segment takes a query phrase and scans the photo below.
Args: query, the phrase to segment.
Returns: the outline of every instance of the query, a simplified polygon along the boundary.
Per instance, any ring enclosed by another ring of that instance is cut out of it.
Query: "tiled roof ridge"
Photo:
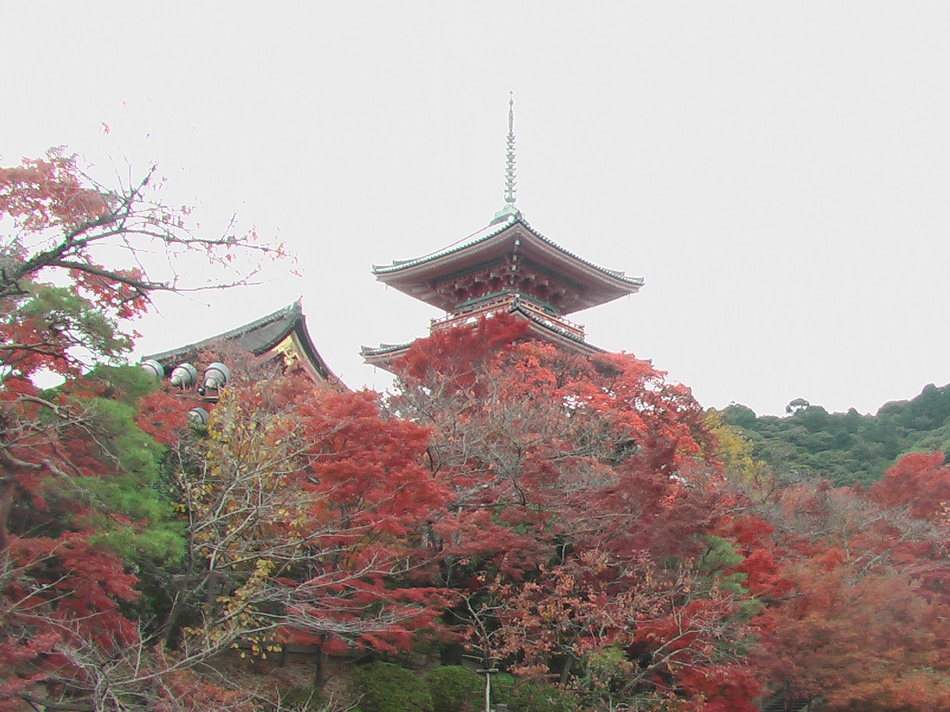
[[[216,343],[232,341],[240,338],[254,331],[278,321],[287,320],[290,326],[302,315],[302,304],[300,298],[289,305],[248,323],[216,335],[191,344],[144,356],[142,360],[149,359],[161,361],[177,354],[185,354],[198,353],[206,347]],[[267,348],[274,347],[271,343]],[[291,332],[288,327],[287,333]]]

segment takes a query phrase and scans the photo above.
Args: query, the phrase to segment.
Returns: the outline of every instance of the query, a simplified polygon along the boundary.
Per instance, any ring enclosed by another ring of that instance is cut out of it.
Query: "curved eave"
[[[529,239],[518,248],[525,258],[536,262],[543,268],[560,274],[566,281],[577,284],[579,288],[578,303],[565,314],[599,305],[638,291],[644,282],[643,278],[627,276],[624,272],[605,268],[584,259],[562,247],[533,228],[523,218],[507,223],[491,225],[458,244],[440,251],[413,260],[397,261],[388,266],[373,266],[373,273],[377,279],[407,294],[446,311],[452,311],[454,307],[438,294],[434,285],[440,278],[460,268],[472,267],[482,260],[498,259],[508,254],[506,243],[518,233]]]
[[[378,347],[369,347],[365,345],[361,347],[361,354],[365,357],[370,357],[393,353],[407,349],[415,342],[405,342],[407,343],[395,344],[382,344]]]
[[[305,357],[310,370],[312,369],[311,375],[316,375],[324,380],[333,381],[339,381],[338,377],[332,372],[327,364],[315,347],[306,325],[306,317],[301,314],[299,319],[296,321],[293,336],[296,343]]]
[[[365,363],[392,372],[390,367],[392,363],[404,355],[412,345],[413,342],[398,344],[382,344],[378,347],[373,347],[361,346],[361,354]]]
[[[605,350],[588,343],[584,339],[577,336],[549,321],[543,319],[519,306],[515,306],[510,311],[520,316],[530,322],[530,331],[539,340],[552,342],[568,350],[588,355],[599,353],[604,353]]]

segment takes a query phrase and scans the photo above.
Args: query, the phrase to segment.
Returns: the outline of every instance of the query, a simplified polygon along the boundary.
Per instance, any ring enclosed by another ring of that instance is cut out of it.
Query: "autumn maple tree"
[[[155,201],[151,173],[140,183],[108,190],[81,173],[75,158],[53,150],[47,156],[0,170],[0,389],[0,648],[0,708],[17,708],[25,702],[65,709],[124,709],[135,702],[131,691],[159,686],[159,676],[131,651],[143,652],[140,630],[128,613],[141,596],[128,566],[142,561],[169,562],[179,555],[182,542],[169,522],[170,511],[156,489],[162,447],[136,423],[141,402],[150,387],[135,370],[112,368],[131,347],[130,319],[144,312],[152,293],[190,288],[178,274],[149,264],[149,255],[165,255],[157,264],[173,265],[176,258],[194,252],[223,264],[237,250],[268,256],[280,250],[257,242],[255,236],[227,234],[209,238],[190,232],[182,213]],[[34,382],[43,372],[66,379],[62,386],[43,391]],[[181,414],[164,418],[169,427],[185,424]]]
[[[375,392],[350,392],[331,384],[314,384],[302,371],[270,372],[261,367],[244,378],[240,372],[214,408],[206,430],[184,437],[173,449],[172,481],[178,508],[186,523],[186,553],[171,594],[162,630],[166,641],[174,641],[181,655],[199,659],[239,644],[264,660],[286,642],[318,646],[316,679],[321,680],[323,654],[357,649],[400,650],[414,643],[413,632],[439,613],[439,593],[412,581],[418,541],[432,512],[442,509],[445,493],[422,464],[429,433],[409,421],[382,417]]]

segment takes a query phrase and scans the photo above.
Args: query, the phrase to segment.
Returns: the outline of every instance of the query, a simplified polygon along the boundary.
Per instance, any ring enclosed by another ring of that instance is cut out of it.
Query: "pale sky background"
[[[449,2],[434,2],[195,3],[7,2],[0,10],[0,159],[7,165],[61,143],[81,155],[104,180],[158,163],[168,181],[167,200],[198,205],[197,218],[213,233],[235,212],[241,223],[285,242],[298,257],[302,278],[287,276],[288,264],[271,270],[261,287],[158,300],[161,313],[142,320],[139,353],[165,350],[250,321],[302,296],[312,338],[329,365],[350,386],[386,387],[389,378],[360,362],[359,347],[423,336],[437,311],[373,280],[369,266],[426,254],[482,228],[502,205],[508,91],[515,91],[519,205],[531,225],[563,246],[603,266],[646,278],[642,293],[575,315],[593,344],[650,359],[709,407],[741,402],[761,413],[780,413],[797,396],[834,410],[874,411],[887,400],[913,397],[925,384],[950,382],[950,279],[950,2]]]

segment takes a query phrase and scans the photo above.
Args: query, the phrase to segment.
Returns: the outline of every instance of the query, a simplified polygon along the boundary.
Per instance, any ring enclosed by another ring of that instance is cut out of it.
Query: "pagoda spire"
[[[506,170],[505,193],[505,206],[493,217],[492,224],[507,221],[511,222],[521,218],[521,213],[515,205],[516,182],[515,178],[516,156],[515,148],[516,142],[513,126],[514,122],[513,103],[513,92],[509,92],[508,131],[506,141]]]
[[[513,129],[513,123],[514,119],[513,110],[513,92],[511,92],[509,98],[508,127],[506,150],[506,183],[505,200],[507,205],[514,205],[515,201],[515,166],[516,162],[515,153],[515,137]]]

